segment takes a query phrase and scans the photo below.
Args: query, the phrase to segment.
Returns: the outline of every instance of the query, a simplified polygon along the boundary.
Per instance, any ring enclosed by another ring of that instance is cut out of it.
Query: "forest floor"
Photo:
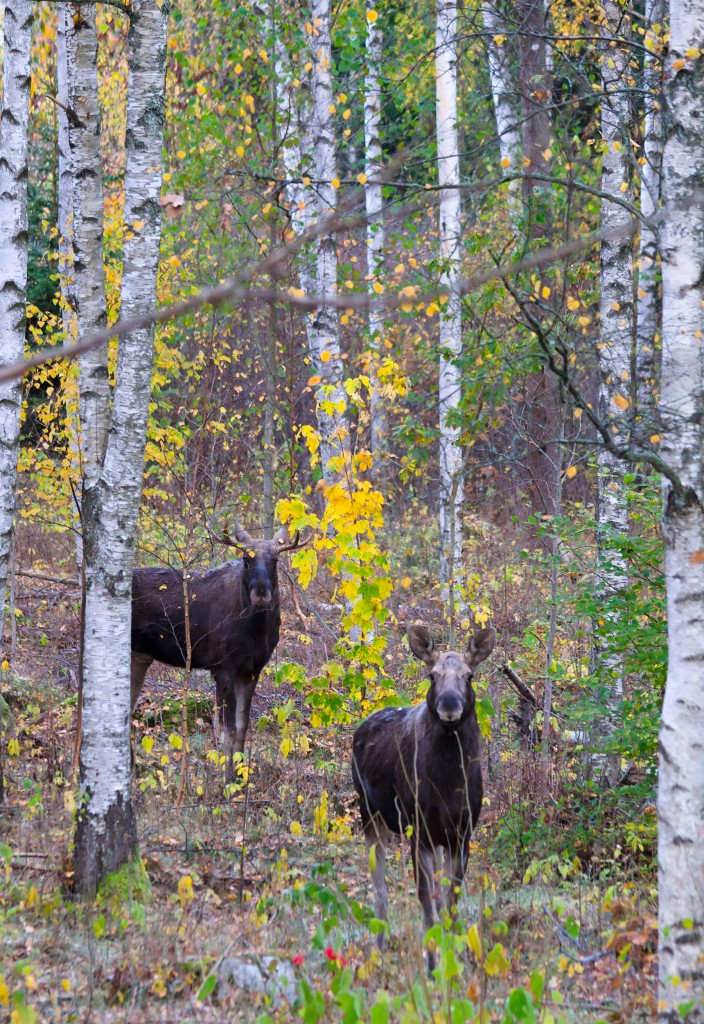
[[[358,833],[349,766],[352,725],[310,730],[307,711],[294,691],[275,684],[276,663],[267,669],[255,696],[246,773],[224,799],[220,764],[212,745],[210,677],[195,678],[189,701],[188,787],[182,807],[176,804],[181,758],[181,676],[152,669],[132,727],[136,762],[135,797],[140,849],[150,884],[148,893],[139,881],[92,903],[80,902],[70,891],[77,634],[76,590],[29,576],[18,583],[15,657],[0,686],[13,715],[5,757],[6,799],[0,810],[0,1016],[24,1024],[34,1021],[242,1021],[274,1019],[404,1021],[646,1021],[656,1018],[657,942],[652,852],[647,848],[638,863],[620,845],[592,834],[580,860],[567,854],[586,818],[597,818],[597,804],[577,812],[562,780],[575,776],[569,764],[553,765],[547,783],[539,757],[507,741],[486,785],[488,801],[475,837],[456,924],[437,936],[441,977],[429,979],[423,963],[419,911],[406,850],[397,845],[388,861],[391,940],[382,957],[369,930],[370,878],[364,845]],[[276,662],[320,663],[330,634],[321,597],[317,615],[302,626],[288,596],[284,631]],[[282,708],[307,740],[289,750],[282,745]],[[279,990],[255,991],[278,970]]]

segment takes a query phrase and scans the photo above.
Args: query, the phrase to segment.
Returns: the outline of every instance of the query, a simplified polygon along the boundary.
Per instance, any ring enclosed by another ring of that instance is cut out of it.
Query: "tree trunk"
[[[27,199],[29,100],[30,92],[30,50],[33,8],[32,0],[7,0],[5,7],[4,37],[3,99],[0,127],[0,290],[0,366],[18,362],[24,354],[28,245],[28,222]],[[22,392],[21,378],[0,385],[0,642],[2,635],[13,531]]]
[[[521,137],[517,124],[517,115],[514,105],[516,92],[512,80],[507,27],[498,6],[498,0],[485,0],[481,8],[486,41],[488,64],[500,155],[502,166],[515,171],[521,156]],[[508,185],[508,206],[510,218],[514,227],[519,223],[521,214],[521,203],[519,195],[520,179],[516,178]]]
[[[103,469],[98,482],[85,491],[84,509],[87,580],[86,605],[84,717],[81,757],[81,788],[88,798],[76,828],[76,881],[81,890],[92,893],[103,877],[136,855],[136,829],[131,797],[130,741],[130,653],[131,589],[137,518],[140,505],[153,354],[154,328],[147,328],[123,337],[119,347],[116,384]],[[164,82],[168,3],[155,0],[134,0],[129,33],[129,66],[124,217],[126,230],[123,257],[122,316],[131,316],[155,306],[160,233],[160,196],[164,114]]]
[[[658,240],[655,228],[642,220],[640,232],[638,275],[636,355],[637,409],[641,422],[640,431],[646,439],[656,429],[655,419],[657,368],[656,352],[661,332],[661,299],[659,293]],[[640,180],[640,208],[644,218],[653,219],[660,207],[662,159],[662,121],[661,110],[662,76],[661,45],[657,35],[649,26],[659,25],[661,34],[666,14],[666,0],[647,0],[645,14],[648,29],[646,33],[643,75],[644,109],[644,139]]]
[[[380,138],[381,112],[381,91],[380,80],[383,50],[383,34],[376,10],[376,0],[367,0],[365,101],[364,112],[366,174],[365,195],[367,222],[367,272],[370,278],[370,290],[373,295],[383,268],[385,241],[382,184],[382,150]],[[373,458],[374,473],[377,477],[383,474],[383,455],[387,432],[385,405],[380,395],[379,368],[384,322],[384,310],[370,309],[369,318],[371,402],[370,446]]]
[[[439,211],[439,245],[442,268],[441,285],[448,288],[449,298],[440,310],[439,417],[440,439],[440,573],[442,583],[451,583],[462,569],[462,520],[464,489],[462,457],[459,445],[459,427],[454,423],[458,416],[461,397],[461,377],[459,363],[462,352],[461,300],[455,290],[461,276],[461,222],[459,152],[457,113],[457,0],[438,0],[436,32],[436,119],[438,178],[440,188]]]
[[[629,431],[633,410],[631,374],[634,334],[632,241],[627,230],[631,217],[624,208],[603,198],[601,206],[602,231],[606,233],[624,229],[619,238],[603,239],[601,246],[601,288],[599,362],[599,413],[602,421],[611,422],[613,433],[622,440]],[[623,480],[624,466],[620,459],[602,447],[599,451],[596,510],[596,593],[603,608],[598,617],[605,622],[594,644],[594,667],[609,692],[604,716],[597,728],[604,742],[616,727],[623,695],[623,657],[613,649],[619,629],[620,615],[614,603],[629,584],[625,561],[617,546],[628,534],[628,509]],[[602,191],[608,194],[622,196],[632,202],[632,189],[630,165],[628,80],[630,55],[627,45],[628,26],[619,3],[609,2],[603,5],[602,38]],[[606,784],[614,785],[620,773],[620,759],[616,753],[595,761]]]
[[[658,796],[659,927],[659,1021],[671,1024],[682,1019],[679,1008],[692,1003],[687,1022],[704,1022],[704,886],[704,743],[704,629],[704,493],[704,429],[701,412],[704,402],[704,377],[701,352],[702,312],[704,305],[704,186],[700,169],[704,164],[704,60],[687,58],[687,52],[701,47],[704,36],[704,3],[700,0],[671,3],[669,51],[665,79],[665,141],[663,163],[663,211],[661,241],[663,285],[663,339],[661,408],[664,457],[680,478],[681,489],[665,482],[663,520],[668,616],[668,673],[661,721]]]
[[[329,485],[342,477],[342,459],[349,451],[350,440],[347,412],[338,412],[340,405],[346,409],[346,395],[342,386],[343,370],[340,348],[338,314],[336,308],[323,305],[316,312],[309,326],[308,335],[312,360],[317,374],[323,380],[317,391],[317,416],[321,439],[321,461],[325,480]],[[312,68],[311,83],[313,102],[312,131],[312,151],[315,173],[318,222],[335,214],[337,203],[336,190],[332,182],[336,180],[336,161],[333,113],[334,107],[331,71],[332,58],[331,35],[331,0],[313,0],[311,10],[313,31],[310,38]],[[333,231],[324,231],[316,238],[316,261],[315,284],[318,296],[333,295],[337,292],[337,256],[336,237]]]
[[[66,63],[66,129],[73,196],[73,295],[75,302],[78,341],[104,326],[106,319],[102,242],[103,234],[103,190],[100,139],[101,131],[97,81],[97,40],[95,28],[95,4],[68,3],[64,22],[64,31]],[[106,442],[110,407],[110,390],[107,366],[107,345],[80,356],[80,414],[82,434],[82,466],[84,489],[94,486],[100,475]]]
[[[551,188],[548,184],[533,177],[531,173],[550,174],[551,152],[551,128],[550,109],[552,90],[547,64],[547,26],[543,0],[517,0],[515,7],[519,33],[520,77],[519,89],[521,97],[523,159],[526,170],[523,182],[523,194],[526,216],[528,238],[549,238],[551,217]]]

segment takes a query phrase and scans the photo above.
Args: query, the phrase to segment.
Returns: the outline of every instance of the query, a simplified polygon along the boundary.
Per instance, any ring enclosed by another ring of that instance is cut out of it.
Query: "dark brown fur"
[[[191,668],[210,670],[216,685],[216,701],[219,712],[219,743],[226,756],[226,780],[234,778],[233,752],[243,752],[249,722],[251,701],[260,673],[268,662],[278,642],[280,625],[280,603],[277,573],[278,554],[297,546],[297,540],[290,544],[284,527],[272,541],[254,541],[239,525],[236,532],[237,544],[243,548],[242,558],[204,573],[191,573],[187,579],[188,611],[190,622]],[[137,568],[133,575],[132,620],[132,708],[136,705],[149,665],[155,660],[177,667],[184,667],[187,662],[187,644],[183,573],[173,569]]]
[[[483,629],[472,638],[465,654],[437,652],[427,628],[416,624],[407,631],[412,652],[428,666],[431,684],[425,702],[411,708],[387,709],[374,713],[356,729],[353,741],[353,781],[359,797],[363,829],[368,847],[376,847],[371,859],[377,918],[387,919],[387,897],[384,873],[385,849],[390,832],[410,833],[410,847],[419,899],[423,908],[426,929],[432,925],[439,910],[453,908],[464,876],[469,840],[480,814],[483,794],[480,760],[480,736],[475,709],[475,697],[472,685],[473,669],[490,655],[496,638],[494,629]],[[429,968],[434,967],[434,957],[429,953]]]

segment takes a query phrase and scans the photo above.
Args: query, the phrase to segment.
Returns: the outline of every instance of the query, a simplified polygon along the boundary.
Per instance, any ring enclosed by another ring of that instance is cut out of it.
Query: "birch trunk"
[[[324,478],[329,485],[342,477],[342,461],[349,451],[349,430],[346,410],[346,395],[342,386],[343,370],[340,347],[338,313],[334,307],[322,305],[313,316],[308,329],[309,346],[314,367],[323,380],[317,394],[317,416],[321,439],[321,459]],[[332,183],[337,178],[333,114],[334,106],[331,71],[331,0],[313,0],[311,9],[313,30],[311,37],[312,151],[316,182],[316,216],[319,223],[325,218],[334,217],[337,205],[336,190]],[[316,239],[316,261],[315,280],[316,292],[322,299],[337,292],[337,253],[335,233],[331,230],[321,232]]]
[[[124,336],[120,344],[108,443],[100,479],[85,494],[86,603],[84,712],[81,757],[81,788],[88,796],[87,806],[79,818],[76,833],[76,880],[82,891],[93,892],[103,877],[136,855],[136,829],[131,797],[130,731],[130,655],[131,589],[137,518],[140,505],[153,354],[153,327]],[[164,83],[168,3],[155,0],[133,0],[129,37],[129,65],[124,218],[125,222],[121,314],[128,318],[155,306],[160,233],[161,162],[164,122]]]
[[[629,429],[633,410],[631,372],[634,337],[633,301],[633,263],[631,237],[627,230],[631,214],[605,198],[601,205],[602,232],[609,233],[623,228],[620,238],[602,240],[600,253],[601,273],[600,338],[598,348],[599,372],[599,413],[602,421],[611,422],[613,434],[623,439]],[[603,448],[599,450],[596,510],[596,592],[599,603],[603,603],[601,637],[594,641],[594,666],[608,691],[605,713],[597,728],[606,741],[617,725],[623,693],[623,657],[613,649],[621,618],[615,603],[628,584],[627,566],[617,546],[628,534],[628,508],[623,480],[624,464],[614,455]],[[620,195],[632,202],[628,131],[629,109],[627,84],[630,55],[624,35],[629,29],[620,4],[609,1],[602,6],[601,44],[602,106],[601,117],[602,149],[602,191],[611,195]],[[612,786],[618,779],[621,763],[617,754],[596,761],[605,783]]]
[[[8,0],[5,4],[2,114],[0,124],[0,284],[0,365],[8,365],[23,358],[25,337],[28,240],[27,185],[28,167],[28,137],[30,82],[30,50],[33,9],[32,0]],[[22,391],[21,378],[0,385],[0,642],[4,618],[12,542],[19,443]]]
[[[638,271],[636,356],[637,409],[642,421],[642,433],[647,438],[655,428],[656,382],[657,374],[656,355],[661,329],[661,302],[659,294],[658,240],[655,228],[643,220],[641,224]],[[655,23],[661,31],[666,14],[666,0],[647,0],[645,14],[648,27],[645,37],[643,80],[644,104],[644,137],[640,189],[640,205],[643,218],[653,219],[659,210],[662,163],[662,118],[661,114],[662,68],[658,35],[650,28]]]
[[[507,28],[498,7],[498,0],[486,0],[481,8],[487,48],[488,64],[499,148],[502,165],[515,170],[521,156],[521,138],[517,123],[516,111],[514,107],[515,89],[513,85],[507,42]],[[520,180],[517,176],[508,186],[508,206],[510,218],[514,227],[519,223],[521,214]]]
[[[365,195],[367,222],[367,271],[370,278],[370,290],[372,294],[383,269],[385,241],[382,184],[382,150],[380,138],[381,110],[381,96],[380,77],[382,65],[383,37],[379,19],[371,16],[376,13],[374,0],[367,0],[365,103],[364,112],[366,176]],[[374,472],[378,475],[383,472],[382,460],[387,438],[387,428],[384,404],[381,398],[378,372],[384,323],[383,310],[369,309],[371,405],[371,429],[370,446],[373,458]]]
[[[67,343],[76,342],[78,330],[76,311],[75,278],[73,259],[74,203],[73,172],[69,139],[68,114],[70,107],[68,82],[67,47],[66,39],[71,16],[66,3],[59,3],[57,7],[57,87],[58,101],[57,110],[58,132],[58,248],[62,319]],[[80,466],[81,452],[78,401],[73,399],[70,406],[70,445],[73,465]],[[83,554],[80,511],[75,509],[74,522],[76,533],[76,559],[78,570],[82,571]]]
[[[442,583],[451,583],[462,567],[462,519],[464,482],[461,451],[459,445],[459,428],[452,422],[457,418],[461,397],[461,382],[459,362],[462,353],[461,302],[456,290],[461,274],[461,225],[459,151],[457,116],[457,0],[438,0],[436,31],[436,119],[438,178],[440,188],[439,211],[439,247],[443,270],[440,283],[448,289],[449,297],[440,314],[439,415],[440,439],[440,574]]]
[[[63,23],[66,61],[66,121],[63,129],[66,134],[73,195],[73,265],[74,281],[73,296],[75,303],[78,341],[104,326],[106,321],[102,243],[103,233],[103,192],[97,76],[97,45],[94,4],[68,3]],[[107,367],[107,346],[102,346],[80,357],[80,414],[82,434],[82,465],[84,488],[93,487],[99,478],[106,444],[110,403],[110,391]]]
[[[664,486],[663,526],[668,613],[668,670],[661,725],[658,793],[659,929],[659,1021],[669,1023],[681,1020],[680,1007],[693,1004],[686,1021],[704,1022],[704,773],[704,631],[701,624],[704,617],[704,510],[702,488],[704,477],[704,427],[700,413],[704,404],[704,376],[701,339],[704,326],[704,188],[700,169],[704,163],[704,60],[686,58],[687,51],[701,47],[704,36],[704,2],[700,0],[673,0],[670,7],[670,37],[665,80],[665,141],[663,163],[663,211],[661,240],[663,268],[663,336],[661,414],[663,422],[663,456],[678,475],[683,487]]]

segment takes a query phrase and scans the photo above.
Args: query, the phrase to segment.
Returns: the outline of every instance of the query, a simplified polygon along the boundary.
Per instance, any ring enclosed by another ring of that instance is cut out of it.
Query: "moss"
[[[99,906],[114,903],[121,905],[126,904],[144,904],[150,902],[152,898],[152,891],[150,881],[141,857],[138,853],[135,858],[125,863],[118,870],[107,875],[99,885],[96,900]]]

